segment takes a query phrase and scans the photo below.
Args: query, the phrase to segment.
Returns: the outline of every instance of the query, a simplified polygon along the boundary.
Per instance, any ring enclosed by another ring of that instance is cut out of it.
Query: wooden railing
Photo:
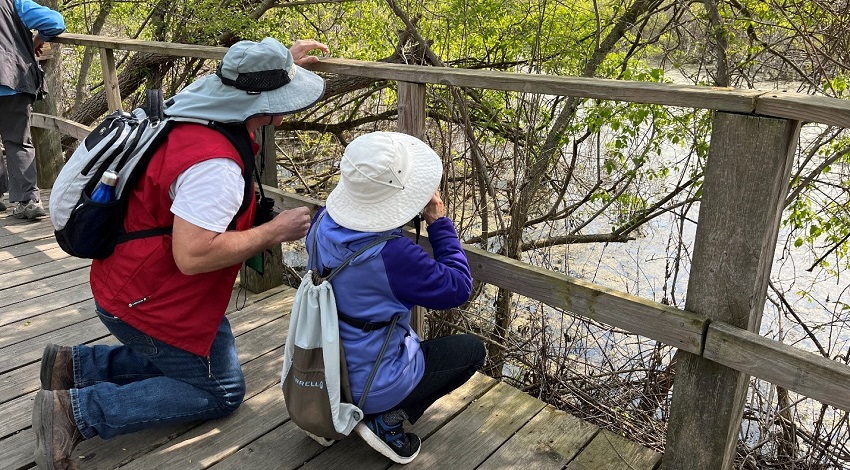
[[[706,469],[729,468],[733,460],[749,376],[754,376],[850,412],[850,366],[757,335],[783,206],[801,122],[815,122],[850,128],[850,108],[847,101],[789,93],[690,86],[416,66],[324,58],[311,69],[322,72],[367,77],[397,82],[399,93],[399,130],[421,137],[424,128],[425,84],[435,84],[603,99],[715,110],[712,134],[685,308],[678,309],[486,252],[471,246],[464,246],[476,279],[545,303],[679,348],[663,467],[671,469]],[[112,51],[121,50],[220,60],[226,48],[161,43],[63,33],[56,42],[100,48],[110,110],[122,107]],[[50,128],[80,138],[88,129],[52,116],[39,116],[33,121],[35,126]],[[282,208],[306,205],[317,208],[320,202],[268,188]]]

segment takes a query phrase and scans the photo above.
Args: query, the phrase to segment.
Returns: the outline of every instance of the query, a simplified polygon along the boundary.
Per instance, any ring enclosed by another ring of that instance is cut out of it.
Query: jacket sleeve
[[[434,309],[446,309],[460,306],[468,300],[472,289],[472,279],[467,259],[459,241],[453,222],[444,216],[428,226],[429,240],[433,248],[434,258],[430,257],[422,248],[404,237],[389,242],[381,252],[391,290],[398,300],[411,306],[416,305]]]
[[[50,41],[56,36],[64,32],[66,28],[63,16],[58,12],[43,6],[31,0],[15,0],[15,4],[19,15],[25,26],[30,29],[34,29],[38,31],[44,41]]]

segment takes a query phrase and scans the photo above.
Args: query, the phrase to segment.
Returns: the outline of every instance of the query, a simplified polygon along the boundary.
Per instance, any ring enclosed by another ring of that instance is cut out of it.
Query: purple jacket
[[[469,266],[452,221],[444,217],[427,226],[427,231],[434,254],[433,259],[421,248],[403,235],[375,246],[356,258],[332,279],[338,311],[353,318],[376,322],[390,321],[394,315],[401,315],[362,409],[367,414],[379,413],[393,408],[414,389],[422,377],[424,369],[424,358],[419,345],[420,339],[410,327],[411,308],[416,305],[434,309],[446,309],[462,305],[471,295],[472,281]],[[391,233],[401,234],[401,229],[378,233],[356,231],[341,227],[326,213],[317,226],[313,224],[306,238],[308,251],[312,250],[312,234],[315,230],[319,265],[331,269],[339,265],[350,255],[376,238]],[[387,327],[368,332],[341,321],[339,327],[346,358],[354,402],[358,402],[387,334]]]

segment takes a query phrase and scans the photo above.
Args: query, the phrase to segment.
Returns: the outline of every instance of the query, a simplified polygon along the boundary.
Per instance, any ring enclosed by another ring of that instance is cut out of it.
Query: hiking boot
[[[76,446],[83,438],[74,421],[69,390],[48,391],[40,389],[36,394],[33,407],[32,424],[36,439],[35,452],[35,462],[41,470],[65,470],[77,468],[76,462],[72,461],[71,454]]]
[[[386,424],[383,419],[383,414],[374,418],[359,422],[354,429],[368,445],[393,461],[400,464],[406,464],[412,461],[419,453],[421,446],[421,439],[415,433],[405,433],[401,422],[391,426]]]
[[[40,374],[41,388],[45,390],[66,390],[74,388],[73,368],[72,351],[70,347],[50,344],[44,348],[41,364]]]
[[[30,200],[28,203],[18,202],[13,209],[13,216],[20,219],[29,219],[31,220],[46,216],[46,212],[43,207],[41,201]]]

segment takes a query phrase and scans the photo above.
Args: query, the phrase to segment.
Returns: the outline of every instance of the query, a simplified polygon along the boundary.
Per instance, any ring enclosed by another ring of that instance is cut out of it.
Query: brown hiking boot
[[[70,392],[66,390],[58,390],[54,391],[40,390],[35,397],[32,418],[32,426],[36,437],[35,460],[39,468],[43,470],[65,470],[77,468],[77,464],[71,457],[74,448],[83,438],[74,420],[71,403]]]
[[[66,390],[74,388],[73,368],[72,351],[70,347],[50,344],[44,348],[41,364],[40,374],[41,388],[45,390]]]

